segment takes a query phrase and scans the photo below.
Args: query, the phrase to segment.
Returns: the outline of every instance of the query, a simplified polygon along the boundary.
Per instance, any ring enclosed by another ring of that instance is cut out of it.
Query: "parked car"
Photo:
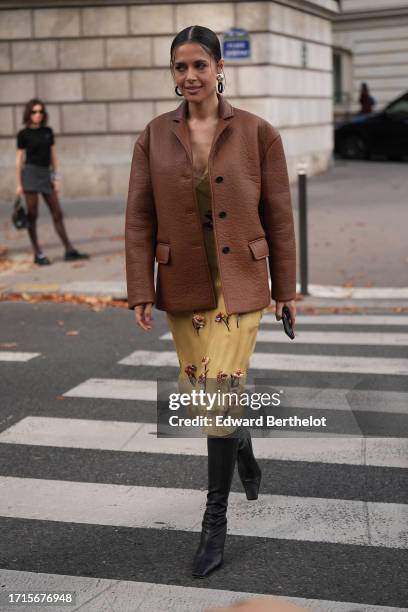
[[[408,91],[401,96],[387,105],[382,111],[368,114],[360,114],[347,121],[340,122],[335,127],[335,153],[342,157],[353,159],[368,159],[373,155],[380,155],[392,159],[402,159],[408,156]]]

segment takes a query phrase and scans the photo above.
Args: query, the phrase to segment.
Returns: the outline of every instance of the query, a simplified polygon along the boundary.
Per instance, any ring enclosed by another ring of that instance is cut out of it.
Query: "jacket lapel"
[[[186,119],[187,108],[188,106],[187,100],[183,100],[183,101],[172,114],[172,130],[186,151],[192,164],[193,164],[192,154],[189,131]],[[233,116],[233,108],[229,102],[224,97],[217,93],[217,97],[219,101],[219,119],[212,145],[212,149],[213,149],[218,139],[225,129],[230,126],[228,119]]]

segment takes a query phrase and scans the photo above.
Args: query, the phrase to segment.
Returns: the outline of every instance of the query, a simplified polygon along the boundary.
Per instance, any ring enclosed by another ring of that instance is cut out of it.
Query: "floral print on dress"
[[[197,369],[198,368],[194,365],[196,364],[188,364],[185,369],[185,373],[186,373],[189,379],[193,386],[195,386],[196,382],[196,377],[195,373]]]
[[[231,381],[231,387],[235,387],[239,385],[240,380],[239,380],[243,375],[244,374],[242,370],[239,367],[236,371],[231,374],[230,373]]]
[[[205,318],[204,316],[198,314],[194,314],[192,318],[192,323],[197,332],[197,336],[199,333],[200,328],[204,327],[206,323]]]
[[[219,370],[219,371],[217,374],[217,383],[221,384],[223,382],[228,378],[228,374],[225,372],[221,370]]]
[[[230,330],[229,323],[229,319],[231,315],[228,315],[221,312],[219,312],[215,317],[215,321],[218,322],[224,322],[228,329],[229,332]],[[239,328],[239,325],[240,313],[236,313],[236,327]]]
[[[229,324],[228,324],[230,316],[231,315],[227,315],[221,312],[219,312],[215,317],[215,321],[218,322],[224,322],[228,329],[228,331],[230,331]]]
[[[203,372],[199,375],[198,380],[199,383],[204,385],[204,391],[206,390],[206,386],[208,370],[208,364],[210,360],[208,356],[204,356],[201,361],[204,367],[204,372]]]

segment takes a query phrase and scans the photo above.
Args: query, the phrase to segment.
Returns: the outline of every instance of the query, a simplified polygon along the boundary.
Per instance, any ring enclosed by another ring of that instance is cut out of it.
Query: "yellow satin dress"
[[[203,389],[205,393],[215,393],[215,398],[221,398],[223,393],[233,394],[215,402],[209,411],[210,404],[189,407],[188,416],[204,415],[208,417],[209,424],[202,427],[201,434],[216,436],[227,436],[239,428],[233,425],[216,424],[214,416],[218,415],[222,419],[229,415],[235,418],[243,415],[242,402],[238,398],[244,392],[250,358],[255,348],[258,328],[264,311],[260,310],[247,313],[227,315],[222,290],[213,227],[210,183],[208,171],[200,178],[196,176],[196,190],[204,236],[207,256],[218,304],[214,309],[198,311],[188,311],[174,314],[166,313],[169,328],[172,334],[179,360],[178,391],[182,393],[188,393],[193,389]]]

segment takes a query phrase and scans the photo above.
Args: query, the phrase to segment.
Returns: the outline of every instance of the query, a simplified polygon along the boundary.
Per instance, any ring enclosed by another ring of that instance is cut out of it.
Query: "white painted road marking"
[[[281,395],[281,406],[313,409],[361,411],[372,411],[386,413],[408,413],[408,393],[395,391],[361,390],[342,388],[299,387],[274,387],[270,384],[270,392],[283,391]],[[64,393],[65,397],[73,397],[126,400],[137,401],[136,400],[157,402],[157,380],[116,379],[91,378]],[[249,394],[255,391],[254,385],[246,384],[246,390]],[[265,385],[261,390],[265,392]]]
[[[119,485],[11,477],[0,477],[0,515],[6,517],[140,528],[183,530],[197,532],[201,531],[202,514],[205,508],[205,498],[200,490]],[[258,498],[255,522],[253,506],[248,503],[243,493],[230,493],[228,515],[228,533],[241,536],[303,541],[325,542],[404,549],[408,549],[408,505],[402,504],[264,494]],[[367,531],[367,519],[371,527]]]
[[[363,326],[367,325],[384,326],[408,325],[408,316],[404,315],[390,315],[346,314],[325,314],[309,315],[298,313],[295,321],[300,324],[329,325],[359,325]],[[263,315],[261,321],[261,325],[265,323],[273,323],[276,325],[282,325],[282,323],[277,321],[274,314],[268,313]]]
[[[157,427],[155,423],[139,423],[101,420],[61,418],[28,416],[0,433],[0,443],[22,444],[134,452],[165,453],[181,455],[207,455],[206,437],[201,436],[190,438],[175,438],[157,437]],[[264,459],[315,462],[378,466],[398,468],[408,468],[408,438],[363,438],[359,436],[288,436],[278,435],[267,438],[253,437],[254,454],[259,458]]]
[[[41,353],[26,352],[8,351],[0,351],[0,361],[26,362],[40,355]]]
[[[303,355],[279,353],[268,353],[254,352],[251,357],[250,364],[250,369],[276,370],[307,371],[354,373],[401,375],[408,375],[408,359],[398,358],[363,357],[324,355]],[[134,366],[166,367],[179,367],[176,351],[158,351],[138,350],[121,360],[119,364]]]
[[[84,606],[84,612],[105,612],[115,610],[115,612],[128,612],[132,609],[142,612],[204,612],[210,607],[230,606],[244,599],[267,597],[263,594],[248,592],[162,584],[124,580],[118,580],[58,574],[38,573],[0,569],[0,575],[5,591],[40,592],[76,591],[77,595],[77,606]],[[314,612],[408,612],[408,608],[401,608],[353,603],[270,595],[278,601],[287,602],[310,609]]]
[[[85,381],[79,385],[64,393],[64,396],[71,397],[96,398],[131,400],[139,400],[156,401],[157,397],[157,382],[152,380],[118,379],[92,378]]]
[[[260,329],[257,334],[257,342],[270,343],[288,343],[294,346],[295,344],[344,345],[375,346],[408,346],[408,333],[383,333],[361,332],[341,332],[319,331],[296,331],[295,341],[291,341],[281,328],[279,331],[272,331]],[[161,340],[172,341],[172,334],[169,332],[160,337]]]

